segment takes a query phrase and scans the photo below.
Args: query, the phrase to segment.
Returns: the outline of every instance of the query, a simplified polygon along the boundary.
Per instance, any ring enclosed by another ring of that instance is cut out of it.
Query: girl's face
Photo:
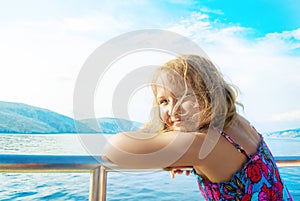
[[[196,97],[191,87],[186,88],[183,80],[174,82],[174,80],[171,81],[166,74],[164,77],[163,75],[157,80],[156,93],[156,100],[159,106],[160,113],[160,117],[166,124],[170,130],[179,131],[193,132],[198,130],[200,123],[200,108]]]

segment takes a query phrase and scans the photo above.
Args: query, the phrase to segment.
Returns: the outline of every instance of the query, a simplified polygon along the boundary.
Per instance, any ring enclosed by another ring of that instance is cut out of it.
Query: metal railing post
[[[100,200],[102,201],[106,201],[106,195],[107,179],[107,172],[106,168],[102,165],[101,164],[100,171],[100,176],[101,174],[100,183]]]
[[[102,165],[92,170],[91,171],[90,182],[90,186],[89,201],[106,201],[106,194],[107,176],[107,172],[104,166]]]

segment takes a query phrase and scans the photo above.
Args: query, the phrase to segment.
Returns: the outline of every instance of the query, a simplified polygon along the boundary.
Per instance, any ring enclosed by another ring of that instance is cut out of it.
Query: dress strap
[[[228,135],[222,130],[218,128],[215,128],[220,134],[234,146],[235,146],[235,147],[239,152],[243,154],[248,158],[250,158],[250,157],[244,149],[244,148],[237,143]]]

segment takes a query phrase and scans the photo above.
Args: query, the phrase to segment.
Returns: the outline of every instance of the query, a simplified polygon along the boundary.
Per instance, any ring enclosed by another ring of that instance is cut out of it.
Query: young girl
[[[106,147],[106,157],[112,162],[120,166],[131,168],[164,168],[170,171],[173,179],[176,172],[180,174],[187,168],[191,168],[197,179],[200,191],[206,200],[293,200],[281,178],[274,159],[262,137],[249,123],[246,119],[239,115],[236,110],[236,89],[227,83],[210,60],[206,58],[194,55],[184,55],[168,62],[158,69],[153,78],[152,90],[154,94],[153,119],[138,132],[122,133],[113,136]],[[187,170],[187,175],[191,172]]]

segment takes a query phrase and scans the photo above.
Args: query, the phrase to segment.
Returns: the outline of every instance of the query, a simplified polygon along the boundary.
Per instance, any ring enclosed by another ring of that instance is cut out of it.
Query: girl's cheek
[[[183,108],[183,110],[188,112],[191,113],[196,112],[194,111],[199,110],[199,109],[196,104],[196,108],[195,106],[195,102],[189,101],[187,101],[183,103],[181,107]]]
[[[166,117],[167,119],[166,115],[166,111],[162,108],[160,108],[160,117],[163,122],[166,122]]]
[[[166,123],[167,126],[171,126],[172,124],[172,123],[168,114],[168,111],[163,109],[160,109],[160,117],[163,122]]]

